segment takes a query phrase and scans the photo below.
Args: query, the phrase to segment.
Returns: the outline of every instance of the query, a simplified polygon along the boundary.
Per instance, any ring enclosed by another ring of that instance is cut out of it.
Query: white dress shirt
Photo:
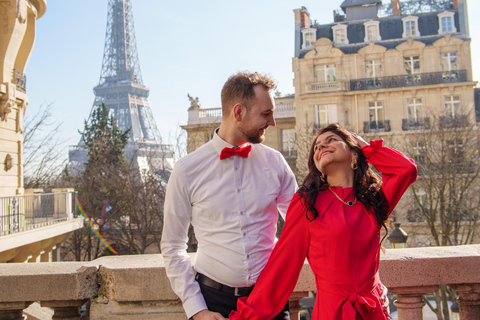
[[[168,181],[164,210],[164,224],[161,245],[166,271],[174,291],[180,297],[188,318],[207,307],[198,284],[195,280],[190,259],[186,252],[188,238],[187,234],[190,223],[193,225],[198,244],[194,265],[195,270],[220,283],[233,287],[248,287],[255,284],[274,247],[277,226],[278,212],[285,218],[286,211],[297,186],[294,175],[280,152],[261,144],[252,144],[252,149],[247,159],[235,156],[220,161],[219,155],[223,148],[232,146],[215,133],[212,140],[177,162]]]

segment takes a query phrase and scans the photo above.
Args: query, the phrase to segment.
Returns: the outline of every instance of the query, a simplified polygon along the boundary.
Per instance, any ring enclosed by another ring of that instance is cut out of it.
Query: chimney
[[[455,9],[459,8],[458,7],[458,0],[452,0],[452,7]]]
[[[304,6],[303,5],[300,11],[301,17],[301,27],[306,28],[310,27],[310,15],[306,7]]]
[[[392,14],[396,16],[399,16],[400,14],[400,1],[398,0],[391,0],[392,10]]]

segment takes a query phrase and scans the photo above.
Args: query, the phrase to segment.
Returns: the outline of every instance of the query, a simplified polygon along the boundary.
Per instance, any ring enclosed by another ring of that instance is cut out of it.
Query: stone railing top
[[[480,245],[468,245],[464,246],[436,247],[430,247],[399,249],[393,249],[387,250],[386,254],[381,254],[380,273],[381,281],[390,289],[394,287],[405,287],[428,286],[444,284],[480,283],[480,273],[477,272],[480,265]]]
[[[47,306],[53,302],[72,301],[80,302],[92,298],[95,302],[95,312],[100,312],[100,306],[105,306],[105,314],[111,313],[120,303],[131,307],[140,306],[138,311],[148,305],[176,305],[182,314],[180,301],[172,291],[165,271],[163,257],[159,254],[103,257],[90,262],[63,262],[24,264],[0,264],[0,301],[7,303],[40,301]],[[425,293],[435,291],[439,284],[461,285],[468,290],[480,288],[480,275],[477,271],[480,264],[480,245],[467,245],[469,246],[390,249],[381,254],[380,275],[382,282],[393,292],[399,294],[413,292]],[[309,265],[305,262],[293,294],[302,297],[306,292],[315,290],[315,280]],[[109,319],[120,319],[114,313]]]
[[[0,301],[5,302],[32,301],[57,301],[80,300],[92,298],[96,296],[98,291],[98,287],[96,278],[97,274],[97,267],[85,265],[85,262],[55,262],[53,263],[6,263],[0,264]]]

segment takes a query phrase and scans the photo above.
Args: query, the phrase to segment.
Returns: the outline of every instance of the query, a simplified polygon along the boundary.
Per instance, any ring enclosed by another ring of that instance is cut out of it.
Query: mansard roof
[[[347,25],[347,37],[350,44],[342,45],[335,44],[335,47],[339,49],[346,54],[354,53],[369,44],[364,42],[365,36],[365,29],[364,22],[372,20],[379,21],[380,36],[382,40],[374,42],[391,50],[399,44],[407,40],[402,37],[403,33],[403,19],[409,16],[414,16],[418,17],[418,28],[420,33],[420,37],[415,37],[414,40],[430,45],[443,36],[438,34],[439,27],[438,14],[445,11],[440,11],[398,16],[379,17],[379,18],[338,22],[338,24]],[[327,38],[333,41],[333,34],[332,27],[337,23],[332,23],[321,25],[314,25],[310,27],[316,29],[316,36],[317,40],[321,38]],[[450,9],[446,11],[454,12],[455,28],[460,31],[458,9]],[[300,50],[299,58],[302,58],[310,49]],[[464,40],[464,35],[459,35],[457,31],[454,35]],[[348,2],[363,1],[364,0],[352,0]]]

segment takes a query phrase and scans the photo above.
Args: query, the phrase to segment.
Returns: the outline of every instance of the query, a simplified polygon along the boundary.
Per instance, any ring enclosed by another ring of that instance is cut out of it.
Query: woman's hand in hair
[[[369,145],[370,144],[366,142],[363,138],[359,136],[355,133],[354,132],[350,132],[360,148],[362,148]]]

